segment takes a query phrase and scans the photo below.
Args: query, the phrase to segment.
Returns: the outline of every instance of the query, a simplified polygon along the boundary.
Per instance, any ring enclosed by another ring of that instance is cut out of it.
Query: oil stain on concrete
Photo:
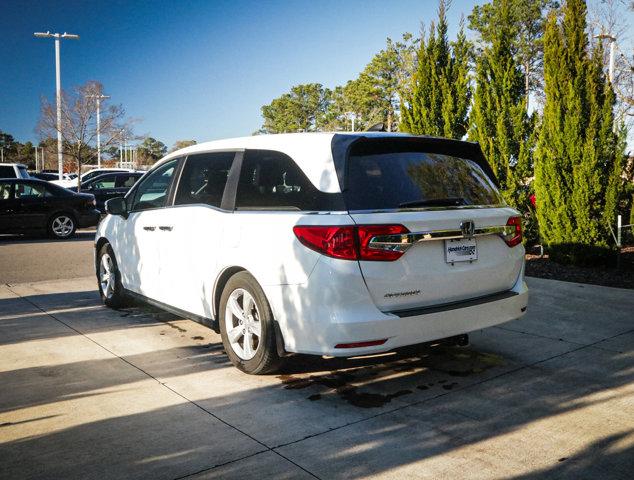
[[[322,392],[308,395],[308,401],[318,401],[328,396],[336,396],[351,405],[361,408],[379,408],[399,397],[409,395],[415,390],[428,390],[435,387],[447,391],[457,388],[460,384],[457,378],[477,375],[491,368],[505,364],[500,356],[465,348],[436,346],[428,348],[421,348],[417,355],[407,356],[398,353],[382,361],[367,357],[368,364],[356,367],[333,370],[328,373],[310,374],[295,373],[277,376],[285,390],[300,390],[312,387],[321,387]],[[368,391],[369,385],[374,390],[386,387],[390,379],[399,377],[400,388],[395,391],[387,392]],[[435,379],[439,373],[448,376],[429,383],[430,373],[434,373]],[[403,378],[407,384],[403,389]],[[387,380],[382,387],[381,380]]]

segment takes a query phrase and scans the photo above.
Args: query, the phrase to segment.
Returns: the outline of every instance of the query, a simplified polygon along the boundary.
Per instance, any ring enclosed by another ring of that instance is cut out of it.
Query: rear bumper
[[[79,212],[77,220],[79,228],[85,228],[94,226],[98,225],[101,215],[98,209],[93,209],[86,212]]]
[[[437,306],[419,311],[391,313],[378,310],[372,301],[355,262],[339,262],[335,265],[327,260],[319,260],[332,265],[317,265],[307,284],[264,287],[266,293],[284,338],[286,350],[292,352],[333,356],[355,356],[384,352],[399,347],[437,340],[493,326],[516,319],[524,315],[528,301],[528,289],[524,280],[523,268],[515,284],[510,290],[471,301]],[[382,345],[358,348],[335,348],[336,345],[378,340],[388,339]],[[339,280],[335,286],[333,279]]]

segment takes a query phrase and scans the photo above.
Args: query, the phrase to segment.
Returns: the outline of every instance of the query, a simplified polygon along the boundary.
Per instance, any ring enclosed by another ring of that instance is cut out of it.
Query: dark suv
[[[110,199],[120,197],[124,197],[127,193],[137,181],[138,179],[142,177],[144,172],[114,172],[112,173],[106,173],[102,174],[82,183],[81,188],[81,193],[89,193],[95,196],[96,203],[96,207],[102,214],[105,213],[105,202]],[[77,191],[77,187],[73,187],[71,191]]]

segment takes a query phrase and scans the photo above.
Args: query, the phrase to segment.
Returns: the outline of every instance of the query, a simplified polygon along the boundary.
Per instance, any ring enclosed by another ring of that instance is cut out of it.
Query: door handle
[[[159,229],[163,231],[171,231],[173,230],[173,226],[159,226]]]
[[[144,226],[143,229],[147,231],[155,231],[156,227],[152,226]]]

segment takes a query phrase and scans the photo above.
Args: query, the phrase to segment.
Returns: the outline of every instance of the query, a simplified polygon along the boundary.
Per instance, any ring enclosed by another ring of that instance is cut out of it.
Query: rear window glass
[[[50,183],[46,185],[47,190],[54,196],[73,196],[74,194],[72,191],[58,185]]]
[[[16,176],[13,166],[1,166],[0,164],[0,178],[15,178]]]
[[[364,145],[363,151],[357,153],[353,148],[348,160],[348,169],[346,201],[349,210],[387,209],[461,206],[472,205],[496,205],[503,204],[502,198],[494,185],[477,163],[473,160],[443,153],[434,153],[422,151],[385,151],[384,147],[376,152]]]
[[[248,150],[245,154],[238,184],[236,199],[236,209],[275,210],[326,211],[337,211],[344,210],[343,201],[340,193],[328,193],[318,190],[311,182],[296,163],[288,156],[282,152],[263,150]]]

